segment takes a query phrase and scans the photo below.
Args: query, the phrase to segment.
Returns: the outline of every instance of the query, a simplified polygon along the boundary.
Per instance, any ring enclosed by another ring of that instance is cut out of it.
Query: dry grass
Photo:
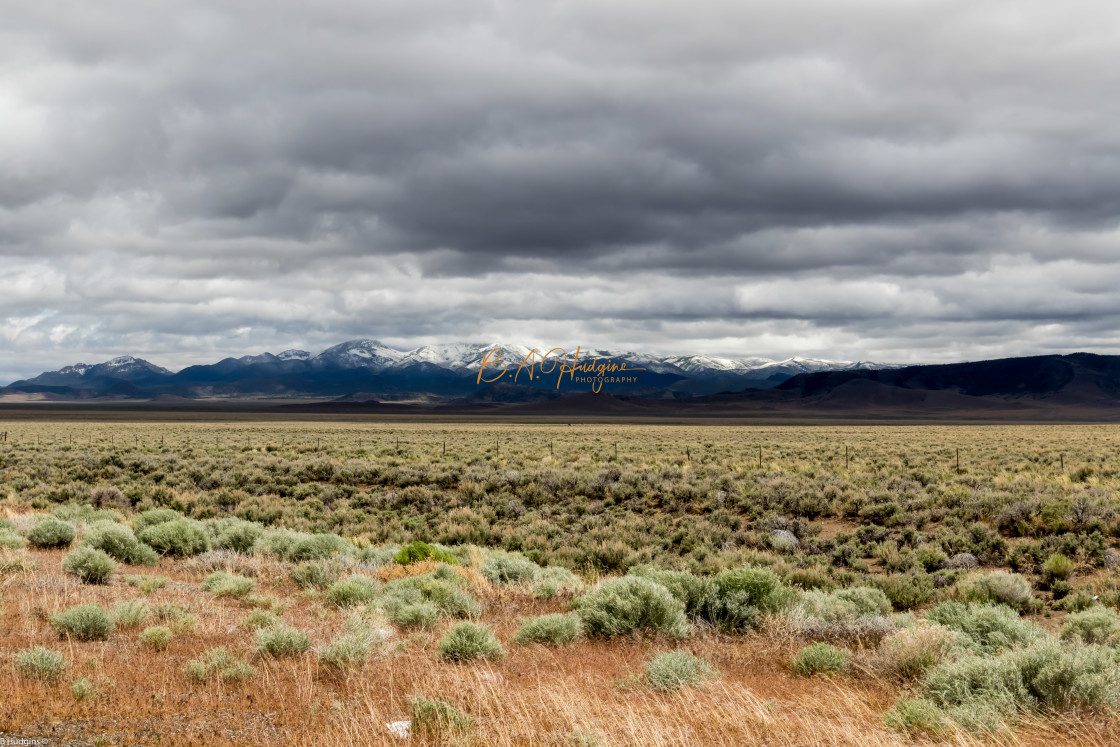
[[[284,509],[284,524],[310,531],[337,530],[375,543],[433,539],[487,515],[496,540],[517,529],[555,555],[589,536],[602,545],[627,539],[645,543],[657,521],[715,536],[711,547],[696,543],[714,565],[746,562],[768,548],[750,542],[767,534],[750,526],[733,533],[710,520],[716,513],[747,521],[755,503],[837,488],[832,508],[809,522],[822,540],[857,530],[864,522],[836,506],[877,502],[883,494],[917,512],[945,508],[919,529],[931,534],[957,506],[991,505],[991,516],[1019,497],[1063,501],[1089,496],[1115,526],[1120,473],[1114,466],[1120,431],[1114,427],[741,427],[300,422],[159,423],[22,421],[2,424],[12,440],[0,448],[0,515],[26,531],[32,500],[48,511],[58,502],[50,491],[110,484],[143,489],[141,508],[171,504],[192,515],[223,515],[225,497],[249,508]],[[772,625],[765,635],[730,636],[701,631],[682,646],[713,663],[722,676],[702,687],[664,694],[631,684],[649,656],[680,644],[656,639],[585,641],[565,647],[521,646],[500,662],[459,665],[439,661],[435,644],[451,623],[424,632],[395,632],[364,667],[341,672],[319,665],[315,651],[341,635],[348,615],[294,585],[286,562],[223,552],[119,572],[168,576],[169,584],[145,597],[152,606],[171,602],[188,607],[200,624],[158,653],[138,640],[141,628],[117,632],[104,642],[61,641],[49,625],[50,614],[81,603],[111,603],[143,596],[117,576],[109,586],[87,586],[61,572],[62,551],[0,551],[0,683],[0,736],[48,736],[53,743],[194,745],[257,744],[385,745],[406,743],[389,736],[385,724],[408,718],[410,694],[447,699],[475,719],[474,740],[481,745],[566,745],[574,728],[601,735],[603,745],[921,745],[885,728],[881,717],[899,694],[899,684],[858,665],[872,654],[856,650],[851,676],[799,678],[785,666],[803,642],[789,626]],[[216,569],[253,577],[259,594],[278,598],[283,622],[310,634],[313,651],[292,658],[261,660],[255,653],[252,634],[238,625],[253,610],[248,601],[213,597],[198,585]],[[1022,720],[1013,734],[983,737],[961,733],[944,735],[936,744],[1032,746],[1120,745],[1120,722],[1107,713],[1075,713]],[[471,566],[458,568],[483,606],[482,618],[506,645],[524,616],[567,611],[566,599],[534,600],[526,587],[493,585],[476,571],[482,557],[472,549]],[[309,479],[299,484],[321,488],[310,501],[261,491],[243,477],[276,489],[283,468],[322,464],[353,470],[373,464],[402,479],[426,470],[421,487]],[[584,479],[616,466],[653,487],[633,497],[568,498],[567,510],[550,502],[567,478]],[[220,645],[254,665],[259,674],[244,683],[194,682],[182,672],[187,662]],[[20,676],[9,654],[39,644],[64,652],[71,666],[57,685]],[[510,470],[547,488],[540,508],[522,500],[523,527],[501,517],[522,488],[503,493]],[[350,569],[384,581],[435,571],[435,562]],[[96,696],[76,702],[69,684],[81,676],[94,684]],[[440,470],[462,469],[463,480],[437,486]],[[1079,586],[1109,575],[1087,567],[1076,574]],[[403,509],[387,499],[410,489],[416,500]],[[608,500],[626,508],[625,522],[609,512]],[[1073,479],[1083,464],[1094,468],[1086,477]],[[763,445],[764,468],[757,468],[757,446]],[[424,511],[431,521],[404,524]],[[584,576],[593,583],[597,569],[588,565]],[[962,471],[956,471],[955,449],[960,446]]]
[[[166,652],[154,652],[140,642],[137,631],[117,632],[106,642],[58,641],[46,621],[54,611],[87,601],[107,604],[139,595],[120,581],[104,587],[83,586],[60,571],[61,552],[37,552],[39,572],[11,577],[5,589],[5,611],[0,641],[2,678],[14,684],[0,702],[0,733],[93,743],[186,745],[271,744],[389,745],[401,743],[386,732],[385,723],[408,718],[407,696],[416,693],[448,699],[476,719],[475,743],[490,745],[568,744],[574,727],[599,734],[608,745],[845,745],[872,747],[910,743],[882,726],[881,716],[896,696],[896,686],[865,674],[839,679],[792,677],[783,666],[798,644],[792,637],[700,634],[685,647],[710,661],[721,671],[720,681],[670,694],[619,683],[637,672],[651,654],[675,645],[654,639],[583,643],[557,649],[540,646],[519,647],[503,662],[460,665],[440,663],[433,648],[442,630],[392,637],[364,668],[339,675],[318,664],[314,653],[280,661],[255,658],[250,634],[235,627],[250,609],[236,600],[214,599],[197,587],[206,571],[166,560],[155,571],[173,580],[147,599],[151,605],[170,602],[188,606],[201,621],[196,631],[173,639]],[[1000,743],[1011,745],[1100,745],[1117,743],[1120,735],[1113,720],[1086,715],[1030,723]],[[260,573],[263,592],[286,598],[292,604],[282,616],[289,625],[308,631],[316,648],[339,633],[345,615],[298,591],[285,576]],[[504,642],[516,629],[521,616],[562,610],[560,603],[535,601],[513,589],[492,590],[474,571],[463,569],[473,580],[472,590],[484,604],[484,617]],[[181,672],[187,661],[218,645],[253,662],[258,677],[241,684],[196,683]],[[52,685],[20,677],[7,653],[43,643],[63,652],[72,664],[65,681]],[[69,678],[87,677],[97,688],[97,697],[77,703],[69,691]],[[380,569],[382,578],[434,570],[421,563],[401,570]],[[994,744],[959,733],[941,743],[963,745]]]

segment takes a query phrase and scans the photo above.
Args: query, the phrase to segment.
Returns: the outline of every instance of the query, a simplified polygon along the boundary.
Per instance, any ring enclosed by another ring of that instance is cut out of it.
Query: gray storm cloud
[[[300,346],[314,351],[349,337],[375,337],[404,348],[435,341],[491,339],[745,356],[798,354],[897,361],[934,361],[1080,349],[1120,352],[1120,72],[1120,6],[1102,2],[802,0],[781,3],[653,0],[323,2],[0,1],[0,382],[72,362],[131,352],[172,368],[220,357]]]

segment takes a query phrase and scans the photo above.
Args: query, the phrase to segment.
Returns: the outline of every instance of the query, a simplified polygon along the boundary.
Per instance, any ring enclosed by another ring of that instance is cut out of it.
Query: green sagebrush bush
[[[803,593],[794,607],[804,615],[828,622],[853,621],[861,618],[886,615],[892,611],[891,603],[883,592],[878,588],[860,587],[853,587],[829,592],[814,590]]]
[[[562,594],[571,594],[578,593],[584,585],[581,579],[571,571],[562,567],[555,566],[541,569],[537,576],[532,588],[533,598],[542,599],[552,599]]]
[[[380,583],[370,577],[361,575],[352,575],[330,585],[324,593],[324,599],[337,607],[351,607],[374,600],[380,589]]]
[[[846,672],[848,668],[848,655],[846,651],[826,643],[815,643],[800,649],[791,660],[789,664],[791,671],[804,676],[820,673]]]
[[[397,579],[386,583],[375,604],[384,610],[396,624],[403,624],[401,614],[421,614],[421,618],[426,620],[426,610],[422,608],[410,611],[405,608],[426,604],[434,605],[438,612],[452,618],[477,618],[481,613],[481,606],[472,595],[459,586],[466,581],[456,574],[440,578],[433,574]]]
[[[1027,579],[1016,573],[996,572],[989,574],[977,576],[969,580],[963,587],[963,593],[966,601],[984,603],[1002,604],[1017,610],[1024,610],[1032,596],[1031,584]]]
[[[899,696],[891,710],[884,714],[884,723],[890,728],[912,737],[922,734],[928,734],[935,735],[941,733],[945,727],[946,717],[943,711],[935,704],[925,698],[904,694]]]
[[[118,628],[133,628],[138,626],[151,614],[147,603],[141,599],[119,601],[113,604],[109,611],[114,624]]]
[[[290,575],[294,582],[302,588],[324,589],[339,580],[344,570],[344,566],[337,559],[322,559],[320,560],[304,562],[291,569]]]
[[[1110,644],[1120,641],[1120,614],[1113,610],[1106,607],[1097,606],[1087,610],[1070,614],[1066,619],[1061,629],[1060,634],[1061,639],[1088,644]]]
[[[72,637],[78,640],[104,640],[114,631],[114,624],[109,612],[102,606],[98,604],[86,604],[76,606],[51,616],[50,622],[60,637]]]
[[[215,597],[231,597],[240,598],[250,593],[254,590],[256,582],[252,579],[235,574],[231,574],[223,571],[217,571],[207,576],[201,585],[204,590],[208,591]]]
[[[157,651],[162,651],[166,649],[173,637],[172,631],[167,626],[154,626],[143,629],[139,637],[140,641],[151,648]]]
[[[1039,641],[1046,637],[1045,631],[1035,623],[1023,619],[1013,610],[1002,605],[982,604],[968,604],[950,601],[939,604],[927,614],[928,619],[958,633],[958,643],[966,649],[984,654],[990,654]]]
[[[604,581],[597,588],[575,601],[585,629],[590,635],[607,637],[642,632],[663,633],[675,638],[682,638],[689,634],[689,626],[684,611],[684,604],[663,586],[649,579],[635,576],[628,576]]]
[[[657,654],[645,665],[645,679],[647,684],[654,689],[665,691],[678,690],[684,687],[695,686],[718,676],[716,671],[708,661],[684,651],[671,651]]]
[[[242,619],[239,625],[241,629],[254,631],[280,623],[281,619],[278,615],[265,610],[257,609]]]
[[[582,621],[577,613],[553,613],[533,617],[523,618],[520,627],[510,641],[515,645],[523,645],[534,643],[551,644],[555,645],[571,643],[581,638],[583,631]]]
[[[216,647],[205,652],[199,658],[189,661],[184,668],[184,673],[189,677],[197,681],[204,681],[216,678],[224,682],[239,682],[250,678],[255,675],[256,671],[254,667],[227,651],[226,647]]]
[[[140,512],[132,521],[133,530],[137,535],[141,534],[144,530],[150,527],[184,518],[180,513],[171,509],[163,508],[157,508]]]
[[[464,713],[450,702],[443,699],[430,699],[420,695],[414,695],[409,698],[412,732],[422,737],[444,740],[459,740],[470,734],[475,722],[474,718]]]
[[[541,569],[539,565],[519,554],[500,551],[493,552],[482,566],[479,572],[493,583],[501,584],[522,583],[532,582]]]
[[[263,533],[252,548],[254,552],[294,562],[300,562],[325,559],[350,552],[355,548],[351,543],[337,534],[309,534],[284,530],[271,530]]]
[[[789,606],[797,598],[797,593],[789,587],[782,586],[779,579],[771,570],[756,568],[737,568],[721,571],[712,578],[712,591],[703,605],[701,617],[719,629],[727,631],[739,631],[760,627],[763,613],[776,612]]]
[[[687,572],[666,570],[650,566],[637,566],[631,572],[632,576],[651,580],[665,588],[682,603],[686,616],[725,631],[739,631],[758,627],[765,613],[778,611],[790,605],[797,597],[797,592],[790,587],[782,585],[778,576],[768,569],[745,567],[724,570],[711,577],[699,577]]]
[[[4,548],[16,550],[21,549],[26,545],[26,540],[12,529],[0,528],[0,548]]]
[[[395,563],[402,565],[407,565],[426,560],[432,560],[453,565],[459,565],[459,560],[453,553],[446,549],[417,540],[403,547],[394,558]]]
[[[354,559],[362,565],[371,568],[379,568],[393,561],[395,556],[402,549],[397,545],[388,545],[384,546],[364,547],[358,549],[354,554]]]
[[[628,575],[649,579],[663,586],[684,605],[686,614],[695,619],[700,618],[704,613],[709,600],[714,592],[714,585],[711,579],[699,577],[685,571],[669,570],[650,565],[639,565],[630,569]]]
[[[440,657],[447,661],[466,662],[478,659],[499,659],[505,656],[506,652],[493,634],[489,626],[470,622],[459,622],[439,640],[438,647]]]
[[[137,588],[144,594],[151,594],[163,587],[170,581],[167,577],[147,575],[123,575],[121,578],[128,584]]]
[[[63,559],[62,567],[65,572],[81,579],[83,583],[94,584],[106,584],[118,567],[116,563],[106,552],[86,546],[82,546],[71,552]]]
[[[62,653],[41,646],[37,646],[16,652],[13,657],[21,673],[26,676],[46,682],[57,682],[68,667],[68,662]]]
[[[82,702],[96,697],[98,690],[97,686],[87,678],[83,677],[79,677],[71,682],[71,692],[76,702]]]
[[[993,656],[973,655],[935,667],[926,676],[922,684],[922,693],[932,703],[944,710],[947,716],[969,729],[992,729],[1020,713],[1057,711],[1077,707],[1114,707],[1120,695],[1120,670],[1117,652],[1109,648],[1079,645],[1064,645],[1051,641],[1045,641]]]
[[[319,661],[326,666],[335,669],[345,669],[359,667],[368,661],[374,650],[383,640],[383,633],[374,626],[379,622],[367,612],[358,611],[351,614],[345,623],[343,634],[319,651]]]
[[[224,549],[244,553],[251,552],[264,533],[263,528],[255,522],[239,521],[228,526],[218,533],[213,545],[218,549]]]
[[[139,539],[163,555],[190,557],[203,553],[210,549],[210,540],[203,524],[194,520],[180,518],[162,522],[148,527],[138,533]]]
[[[912,610],[933,600],[935,596],[935,591],[932,577],[925,573],[908,573],[874,577],[873,582],[887,597],[896,610]]]
[[[100,550],[119,561],[132,565],[154,565],[159,561],[159,555],[151,547],[139,541],[131,529],[120,524],[106,521],[97,521],[88,528],[80,545]]]
[[[259,653],[276,657],[293,656],[308,650],[310,646],[310,639],[306,633],[290,627],[281,623],[257,630],[255,636],[256,645]]]
[[[34,547],[42,549],[60,548],[69,547],[75,539],[76,533],[74,528],[71,524],[53,517],[47,517],[37,522],[27,533],[27,540]]]
[[[880,671],[904,680],[916,679],[933,667],[947,661],[956,644],[957,633],[942,625],[928,625],[924,624],[909,628],[905,628],[888,636],[881,641],[874,659],[874,666]]]

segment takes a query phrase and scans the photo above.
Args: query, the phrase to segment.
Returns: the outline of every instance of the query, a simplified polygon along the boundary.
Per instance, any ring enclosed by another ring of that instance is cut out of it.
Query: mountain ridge
[[[455,399],[471,396],[484,384],[507,368],[506,377],[539,389],[552,388],[558,391],[591,388],[560,380],[552,360],[542,367],[543,351],[515,344],[458,342],[421,346],[411,350],[398,350],[375,339],[361,338],[336,344],[315,355],[301,350],[228,357],[214,363],[193,365],[174,372],[135,356],[121,356],[99,364],[76,364],[0,387],[0,395],[36,393],[48,398],[146,397],[231,398],[252,396],[275,397],[342,397],[355,394],[397,400],[415,395]],[[626,369],[638,369],[622,384],[608,383],[607,388],[621,393],[684,397],[708,394],[727,389],[769,388],[794,375],[808,371],[856,369],[891,366],[887,364],[826,360],[796,357],[780,360],[759,357],[725,358],[714,356],[659,356],[641,352],[579,349],[578,363],[608,360],[625,364]],[[491,398],[505,394],[522,402],[527,395],[505,387],[487,393]],[[478,375],[484,361],[490,364],[481,382]],[[527,360],[533,375],[518,368]],[[566,353],[569,363],[577,352]],[[503,351],[499,359],[493,351]]]

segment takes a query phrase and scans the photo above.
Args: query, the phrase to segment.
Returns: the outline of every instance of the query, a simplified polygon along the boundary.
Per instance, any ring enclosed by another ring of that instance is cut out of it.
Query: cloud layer
[[[1081,349],[1120,353],[1120,72],[1120,6],[1105,2],[810,0],[784,2],[619,0],[206,1],[0,2],[0,382],[63,364],[132,352],[172,368],[221,356],[297,347],[317,350],[349,337],[375,337],[404,348],[435,341],[502,339],[530,344],[641,348],[655,351],[932,361]]]

